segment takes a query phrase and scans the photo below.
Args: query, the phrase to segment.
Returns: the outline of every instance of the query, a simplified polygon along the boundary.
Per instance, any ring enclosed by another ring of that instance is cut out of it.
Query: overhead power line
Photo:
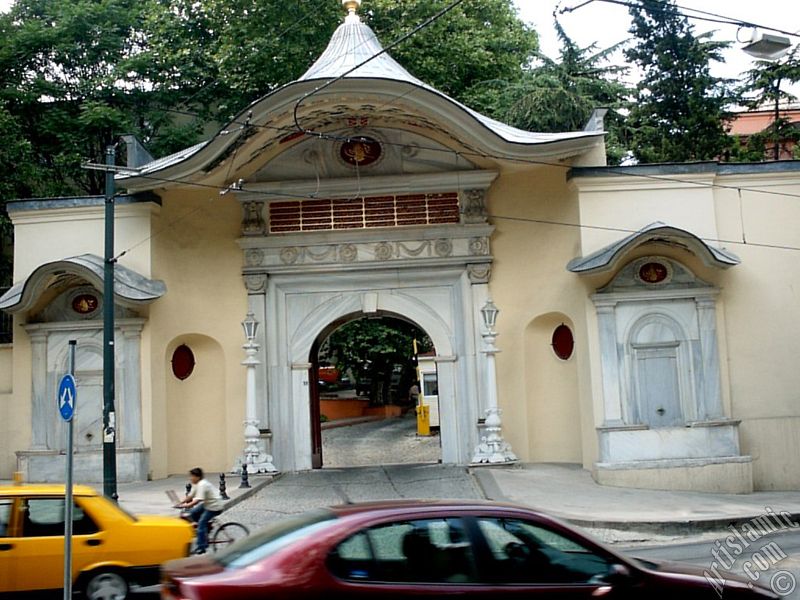
[[[683,16],[690,19],[715,23],[732,25],[740,27],[756,28],[775,32],[794,37],[800,37],[800,33],[796,31],[792,32],[778,28],[759,24],[752,22],[707,11],[692,8],[659,0],[647,0],[651,4],[656,4],[664,6],[673,6],[679,10]],[[561,14],[573,12],[590,4],[596,1],[623,6],[636,9],[643,8],[644,3],[633,0],[588,0],[573,7],[565,7],[560,10]],[[665,12],[665,9],[655,9],[661,12]],[[696,14],[686,14],[687,11]]]
[[[800,198],[800,194],[767,189],[751,186],[739,186],[716,183],[703,182],[669,175],[659,175],[636,172],[624,167],[605,166],[601,167],[607,172],[619,176],[648,179],[658,181],[679,183],[701,187],[742,191],[785,197]],[[506,161],[521,164],[555,167],[568,170],[574,167],[569,164],[532,159],[518,158],[468,150],[454,150],[447,148],[387,141],[383,141],[383,145],[392,147],[422,150],[470,158],[477,158]],[[350,142],[358,140],[362,136],[355,134],[346,136],[309,130],[302,132],[317,139],[336,142]],[[242,127],[253,127],[259,129],[265,129],[289,134],[298,131],[292,126],[285,126],[265,125],[254,123],[250,120],[246,121],[239,121],[233,120],[229,125],[237,124]],[[185,111],[176,111],[180,114],[192,114]],[[135,176],[150,179],[143,176],[134,174]],[[173,180],[164,179],[165,183]]]
[[[543,225],[585,229],[617,232],[627,234],[636,233],[640,230],[630,228],[604,225],[598,225],[555,220],[513,216],[490,213],[488,217],[492,219]],[[712,243],[754,247],[758,248],[800,251],[800,247],[788,245],[735,240],[722,238],[700,237],[703,241]],[[172,220],[165,226],[149,236],[130,246],[115,256],[114,260],[117,260],[139,246],[170,229],[180,222],[204,209],[205,205],[193,208]],[[161,178],[156,176],[140,175],[144,179],[163,182],[178,183],[192,187],[212,190],[220,194],[230,191],[230,186],[225,187],[182,179]],[[301,200],[319,200],[318,196],[311,194],[302,194],[238,188],[235,191],[274,198],[289,198]]]

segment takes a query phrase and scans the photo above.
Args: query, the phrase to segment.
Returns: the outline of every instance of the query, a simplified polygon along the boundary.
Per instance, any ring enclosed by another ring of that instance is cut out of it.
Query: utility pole
[[[115,348],[114,344],[115,324],[114,280],[115,262],[114,246],[115,194],[115,163],[116,153],[115,148],[113,144],[106,147],[105,162],[105,237],[104,268],[103,315],[103,441],[103,491],[105,496],[115,502],[118,500],[117,487],[116,447],[115,378]]]

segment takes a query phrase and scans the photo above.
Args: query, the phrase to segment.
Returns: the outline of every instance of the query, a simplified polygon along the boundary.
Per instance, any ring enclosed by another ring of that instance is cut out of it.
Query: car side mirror
[[[629,567],[620,563],[616,563],[611,565],[607,574],[604,578],[604,581],[612,585],[617,585],[629,582],[634,577]]]

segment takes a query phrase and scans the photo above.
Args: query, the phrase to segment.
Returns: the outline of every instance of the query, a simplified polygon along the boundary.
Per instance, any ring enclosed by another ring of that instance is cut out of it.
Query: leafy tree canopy
[[[333,332],[327,340],[328,354],[337,358],[337,365],[342,372],[351,372],[360,378],[372,379],[373,399],[380,401],[387,397],[390,380],[395,366],[400,367],[405,373],[407,381],[414,354],[414,340],[417,340],[419,352],[433,351],[433,346],[427,335],[415,325],[404,320],[388,317],[378,319],[364,318],[349,322]]]
[[[555,26],[561,45],[559,57],[555,60],[539,52],[536,53],[537,63],[524,70],[522,76],[514,80],[496,78],[481,87],[468,90],[472,105],[514,126],[532,131],[549,132],[575,131],[583,129],[595,108],[609,108],[605,125],[609,133],[606,140],[609,164],[618,164],[627,152],[623,143],[624,117],[620,110],[628,107],[628,98],[632,91],[621,79],[628,69],[609,62],[609,56],[619,48],[621,44],[600,50],[595,44],[585,47],[578,47],[556,19]]]
[[[101,173],[83,171],[79,164],[86,159],[100,161],[107,141],[123,133],[136,133],[156,157],[198,142],[208,121],[226,121],[250,102],[302,74],[321,53],[342,18],[341,3],[331,0],[73,0],[17,0],[8,14],[0,16],[0,96],[31,146],[32,156],[48,174],[50,191],[57,193],[101,193]],[[397,49],[395,55],[419,76],[460,99],[473,84],[497,74],[511,79],[518,76],[536,48],[537,35],[519,20],[510,0],[469,0]],[[387,44],[444,6],[444,0],[371,0],[364,17]]]
[[[722,60],[720,52],[728,44],[709,40],[707,35],[696,36],[687,18],[681,14],[673,0],[640,0],[629,9],[633,20],[630,31],[636,40],[625,52],[627,59],[638,66],[642,73],[629,119],[632,132],[631,147],[635,158],[641,162],[677,162],[714,159],[720,156],[731,142],[726,130],[726,122],[730,117],[727,108],[735,98],[730,88],[730,82],[710,75],[710,62]]]

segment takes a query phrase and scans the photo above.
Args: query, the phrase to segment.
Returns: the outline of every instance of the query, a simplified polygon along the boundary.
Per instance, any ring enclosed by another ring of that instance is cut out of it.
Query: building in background
[[[742,147],[748,147],[753,137],[762,133],[767,138],[758,142],[764,146],[764,159],[774,159],[774,138],[771,131],[775,118],[775,111],[771,109],[744,111],[735,113],[730,123],[730,135],[737,137]],[[783,134],[778,141],[779,145],[779,160],[790,160],[795,158],[797,142],[800,137],[800,107],[794,106],[788,106],[779,110],[779,118],[784,120]]]

